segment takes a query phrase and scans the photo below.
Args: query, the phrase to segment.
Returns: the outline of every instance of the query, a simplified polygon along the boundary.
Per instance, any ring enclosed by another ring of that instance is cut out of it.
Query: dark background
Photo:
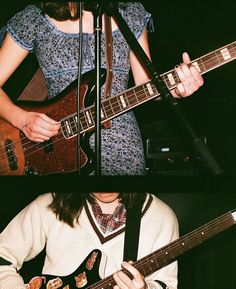
[[[224,4],[220,1],[206,0],[208,1],[191,1],[183,0],[181,1],[157,1],[154,6],[153,1],[149,4],[144,2],[148,10],[152,12],[154,19],[155,32],[150,37],[152,56],[157,68],[160,73],[168,71],[181,61],[181,55],[183,51],[188,51],[192,59],[197,58],[220,47],[235,41],[235,23],[234,23],[236,7],[235,1],[226,1]],[[208,147],[215,159],[224,171],[224,173],[235,174],[235,162],[235,72],[235,61],[209,72],[204,75],[205,85],[197,92],[192,96],[180,102],[183,112],[198,135],[205,137]],[[163,142],[167,145],[168,139],[177,139],[179,145],[173,152],[179,151],[192,141],[184,140],[185,131],[181,128],[171,112],[168,111],[165,104],[161,103],[156,104],[150,103],[147,106],[148,115],[144,121],[142,109],[138,114],[142,129],[144,138],[163,138]],[[191,167],[191,161],[185,164],[176,156],[173,163],[173,171],[175,167]],[[163,169],[157,167],[158,172]]]
[[[186,233],[236,206],[235,183],[235,104],[235,63],[234,61],[210,72],[204,76],[205,84],[197,93],[181,102],[181,107],[196,132],[206,138],[208,147],[216,160],[225,172],[223,177],[212,177],[192,148],[191,142],[185,138],[185,133],[165,105],[160,102],[150,102],[135,110],[141,129],[145,144],[148,138],[154,143],[154,154],[148,160],[148,169],[151,178],[109,178],[97,179],[93,182],[82,181],[82,188],[89,187],[93,183],[97,190],[132,189],[151,190],[170,205],[176,213],[179,220],[181,235]],[[235,20],[236,5],[235,1],[194,1],[181,0],[177,1],[143,1],[147,10],[152,12],[154,21],[155,32],[150,35],[150,45],[153,61],[161,74],[168,71],[181,61],[181,55],[182,51],[188,51],[192,59],[197,58],[220,47],[235,41]],[[204,244],[190,251],[179,258],[179,289],[235,288],[235,283],[234,261],[236,257],[235,241],[236,237],[235,227],[208,241]],[[51,178],[36,179],[26,178],[10,178],[0,178],[0,225],[2,229],[15,214],[39,193],[46,191],[50,188],[71,188],[74,180]],[[13,97],[22,90],[35,68],[30,58],[24,64],[19,73],[12,77],[6,87]],[[17,11],[30,1],[5,1],[0,3],[0,27]],[[174,149],[172,156],[161,153],[155,149],[164,145]],[[36,262],[30,263],[23,270],[30,275],[34,266],[38,269],[42,258]]]

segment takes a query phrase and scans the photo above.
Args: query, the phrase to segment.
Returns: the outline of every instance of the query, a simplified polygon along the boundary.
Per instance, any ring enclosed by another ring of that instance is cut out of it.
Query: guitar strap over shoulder
[[[133,262],[137,261],[138,248],[140,231],[140,226],[141,222],[142,214],[143,201],[141,201],[138,199],[134,205],[133,207],[127,209],[126,222],[125,238],[124,245],[124,249],[123,260],[126,261],[133,261]],[[167,287],[165,283],[159,280],[155,280],[163,289],[167,289]]]
[[[105,98],[107,98],[111,96],[112,82],[113,73],[112,68],[113,49],[112,38],[112,33],[111,16],[104,14],[105,28],[104,27],[105,33],[105,48],[106,62],[106,66],[107,70],[106,73],[106,78],[104,90],[104,94]],[[111,126],[111,120],[109,120],[104,123],[104,128],[110,128]]]
[[[124,249],[123,260],[128,261],[133,260],[131,261],[136,261],[137,259],[138,247],[139,242],[140,226],[142,214],[142,210],[143,202],[138,199],[134,205],[133,207],[127,209],[125,234]]]
[[[112,31],[111,20],[111,16],[104,14],[105,28],[104,27],[105,33],[105,46],[106,62],[107,72],[105,85],[104,92],[105,97],[107,97],[111,96],[112,82],[113,73],[112,70],[112,55],[113,51],[112,40]]]

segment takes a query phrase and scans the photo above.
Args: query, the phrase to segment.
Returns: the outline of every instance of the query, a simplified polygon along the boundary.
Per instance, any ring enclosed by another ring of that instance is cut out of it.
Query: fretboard
[[[106,99],[101,102],[101,122],[103,123],[150,100],[156,98],[160,95],[152,81],[151,80],[143,84],[132,88],[131,88],[124,92]],[[198,70],[202,74],[221,66],[235,59],[236,57],[236,41],[207,54],[192,61],[189,65],[194,65]],[[82,133],[94,129],[95,125],[95,105],[87,107],[80,111],[80,132]],[[69,138],[75,136],[77,133],[77,112],[61,120],[64,137]],[[167,87],[171,90],[175,88],[180,81],[174,69],[161,75]]]
[[[185,235],[156,251],[148,255],[133,263],[133,266],[138,269],[141,274],[146,277],[175,260],[179,256],[185,252],[195,247],[210,238],[222,232],[230,227],[235,224],[236,212],[228,212],[223,215]],[[115,285],[112,275],[104,279],[99,281],[86,289],[110,289]],[[124,272],[132,278],[130,274],[127,270],[123,270]]]

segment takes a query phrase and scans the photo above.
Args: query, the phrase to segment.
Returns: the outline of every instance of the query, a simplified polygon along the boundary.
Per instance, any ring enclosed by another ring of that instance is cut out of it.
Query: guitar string
[[[203,231],[203,227],[201,227],[199,228],[194,230],[194,231],[187,234],[172,242],[174,243],[172,245],[171,243],[159,249],[156,253],[154,252],[147,256],[141,259],[133,264],[137,269],[139,265],[140,266],[143,266],[143,264],[149,263],[149,267],[151,266],[150,263],[153,264],[154,258],[154,256],[160,252],[159,257],[162,257],[163,251],[167,252],[165,251],[167,250],[162,250],[167,247],[170,249],[171,247],[175,249],[175,247],[178,248],[177,243],[179,244],[181,239],[184,237],[186,238],[187,235],[191,235],[192,238],[193,237],[192,234],[196,236],[196,232],[196,231],[201,232]],[[105,286],[108,285],[108,286],[114,282],[112,275],[110,276],[109,276],[104,279],[97,282],[88,288],[88,289],[95,288],[93,289],[101,287],[101,285]],[[225,221],[221,220],[220,221],[214,225],[218,226],[222,223],[225,224]],[[231,222],[233,226],[232,216],[230,221],[229,219],[229,223],[231,226]],[[131,274],[125,270],[121,270],[129,275]],[[203,226],[205,227],[206,226],[208,227],[212,226],[212,224],[209,225],[211,226],[207,226],[210,224],[207,224]],[[209,223],[215,222],[215,220],[214,220],[211,222]],[[225,215],[224,214],[223,218],[224,220]],[[216,219],[222,218],[223,217],[220,217]],[[145,261],[148,259],[149,259],[147,262]],[[226,215],[226,221],[228,216],[227,217]],[[211,230],[214,228],[210,228]],[[163,267],[165,264],[164,262]],[[197,234],[198,236],[199,234],[199,233]]]
[[[210,61],[209,60],[205,62],[208,62],[212,61],[213,58],[211,58]],[[36,146],[37,146],[41,143],[37,143]],[[201,66],[203,66],[201,62],[200,65]],[[163,77],[165,77],[165,74],[163,74]],[[11,145],[12,145],[16,143],[12,143]],[[31,148],[33,147],[29,148],[29,149],[33,149]],[[35,144],[33,141],[34,145],[35,145]],[[41,148],[40,148],[38,149],[43,149]],[[218,58],[217,56],[216,58]],[[176,77],[177,77],[177,76],[176,75]],[[132,96],[133,96],[133,95],[132,94]],[[59,140],[60,140],[60,139],[59,138]]]
[[[201,66],[205,72],[206,68],[203,66],[208,65],[211,67],[212,67],[212,63],[222,64],[227,61],[224,60],[224,58],[222,62],[219,61],[219,57],[215,54],[220,51],[218,49],[218,51],[210,53],[209,55],[213,54],[213,56],[204,62],[204,64],[203,65],[202,61],[199,63],[198,64],[202,72]],[[32,148],[37,147],[43,143],[36,143],[29,140],[28,144],[29,143],[31,142],[34,144],[30,147],[26,149],[30,150],[28,149],[32,150]],[[8,145],[10,146],[15,145],[13,146],[17,145],[17,142],[21,142],[25,139],[27,139],[27,137],[24,137],[19,140]],[[33,152],[24,156],[26,157],[31,154],[36,152],[39,150],[44,149],[48,146],[47,145],[42,148],[43,147],[41,147],[37,149]],[[6,153],[5,152],[7,149],[7,144],[6,146],[2,146],[2,148],[0,148],[0,150],[4,150],[4,152],[2,152],[2,155]],[[229,48],[229,50],[235,50],[236,50],[235,45],[231,44],[228,46],[233,46],[233,49]],[[202,60],[202,58],[206,57],[206,55],[193,61],[194,62],[198,61]],[[234,55],[231,58],[232,61],[236,56],[234,52],[234,51],[230,53]],[[172,70],[172,73],[174,73],[174,78],[176,78],[178,78],[175,72],[176,71]],[[162,76],[165,80],[166,75],[166,73],[165,72]],[[86,107],[83,111],[82,109],[81,112],[89,110]],[[59,141],[64,138],[63,136],[61,139],[58,139],[55,141]],[[111,98],[115,98],[114,99],[121,95],[115,96]],[[77,125],[76,125],[72,128],[76,128]],[[54,142],[53,142],[48,145],[52,145]],[[56,136],[60,136],[61,135],[59,134]],[[134,96],[134,94],[130,95],[133,96]],[[62,136],[64,134],[62,133],[61,133]],[[26,145],[27,145],[27,143],[23,144]],[[94,117],[93,113],[92,116]],[[15,161],[11,162],[14,163]],[[177,83],[178,81],[178,79],[177,79]],[[164,81],[168,82],[167,81],[167,80]],[[170,90],[172,88],[171,86]],[[85,119],[87,118],[85,117],[84,117]],[[12,164],[10,163],[9,163],[10,165]],[[1,157],[1,152],[0,155]]]
[[[213,232],[213,235],[226,229],[235,223],[234,222],[231,213],[227,213],[222,216],[221,216],[202,226],[183,236],[179,238],[177,242],[173,241],[172,243],[168,244],[160,249],[159,253],[152,253],[148,261],[152,260],[153,256],[159,257],[168,256],[169,252],[167,251],[177,249],[180,247],[186,250],[189,248],[187,248],[182,246],[188,245],[187,243],[189,242],[191,243],[198,236],[200,237],[196,244],[189,244],[189,246],[191,249],[191,245],[195,246],[203,241],[208,239],[207,233],[208,235]],[[146,263],[147,259],[145,257],[145,260],[139,259],[141,260],[136,262],[141,264],[139,265]]]
[[[141,94],[143,90],[139,90],[141,91],[138,91],[139,96],[134,93],[126,98],[128,105],[130,105],[129,102],[132,103],[133,103],[135,99],[135,103],[137,103],[137,101],[136,101],[141,95],[142,99],[141,98],[141,102],[144,102],[145,98],[142,97],[144,95]],[[220,61],[212,61],[213,58],[212,58],[207,61],[204,63],[209,65],[210,61],[211,63],[210,67],[212,67],[212,62],[216,63],[217,65],[219,62]],[[118,99],[117,101],[118,106],[113,107],[114,108],[113,111],[120,107],[120,103]],[[168,82],[168,78],[166,79],[163,80],[165,80],[171,89],[177,85],[175,85],[171,86]],[[175,72],[176,71],[172,71],[175,73],[174,76],[176,79],[175,83],[176,82],[177,84],[178,77]],[[202,71],[207,69],[203,68],[204,64],[200,63],[199,66],[202,67],[201,70]],[[152,83],[151,82],[152,88],[153,90],[158,93],[159,92],[155,91],[155,85]],[[91,115],[93,119],[95,116],[95,111],[92,111]],[[121,113],[126,110],[124,108],[122,112],[122,110],[117,110]],[[109,105],[106,107],[105,105],[105,108],[109,108],[113,106]],[[148,91],[148,89],[144,87],[144,91]],[[91,110],[92,106],[88,108],[87,109],[87,110]],[[116,98],[120,96],[120,95],[113,97]],[[162,76],[165,78],[166,74]],[[218,60],[218,56],[214,59],[217,59]],[[108,103],[109,101],[110,100],[105,101]],[[106,120],[110,118],[108,116]],[[157,95],[154,96],[157,97]],[[149,99],[149,97],[146,98]],[[112,111],[112,109],[109,110]],[[223,57],[222,58],[223,60]],[[222,64],[222,61],[221,62]],[[133,97],[135,98],[132,98]],[[139,103],[139,100],[138,101]]]
[[[27,140],[29,141],[23,144],[23,147],[25,147],[25,152],[31,150],[35,148],[37,148],[36,150],[32,152],[25,155],[26,157],[42,149],[44,149],[48,146],[52,145],[59,141],[63,139],[65,139],[63,134],[62,129],[61,129],[59,134],[53,137],[53,138],[57,138],[56,141],[51,142],[49,145],[43,146],[43,143],[38,143],[28,140],[28,138],[24,136],[24,137],[17,141],[5,146],[2,146],[0,149],[4,152],[0,153],[0,157],[2,153],[2,155],[5,155],[5,150],[7,150],[7,146],[9,146],[9,147],[13,145],[17,148],[18,143],[19,144],[21,144],[22,141]],[[70,127],[72,128],[72,130],[77,127],[77,125],[76,123],[74,127]],[[25,146],[32,143],[32,145],[27,147]],[[15,162],[16,161],[11,161],[13,162],[8,164],[11,164]],[[63,137],[60,138],[61,134]],[[83,111],[84,110],[80,111],[83,112]],[[86,119],[85,116],[84,119]],[[141,90],[144,91],[146,90]],[[82,118],[83,120],[83,117]],[[39,147],[40,146],[42,147]]]
[[[134,263],[133,266],[141,272],[145,277],[174,261],[178,256],[182,254],[186,251],[195,247],[218,233],[223,231],[230,227],[235,223],[232,216],[232,212],[228,212],[221,216],[220,216],[204,225],[184,235],[179,238],[144,257],[143,257]],[[109,288],[115,284],[115,282],[112,274],[86,288],[87,289],[105,288],[107,287]],[[132,274],[125,269],[122,269],[123,272],[132,278]],[[174,248],[178,250],[174,256],[169,254],[172,249],[173,252]],[[200,235],[201,237],[197,239],[197,243],[193,243],[193,246],[190,246],[192,241]],[[168,256],[172,256],[171,259],[166,260],[166,252],[168,252]],[[188,245],[187,249],[186,246],[183,248],[183,243]],[[185,250],[179,252],[180,247]],[[73,273],[72,274],[66,277],[66,278],[70,277]],[[201,238],[204,234],[205,238]],[[190,241],[189,245],[186,243]],[[153,264],[155,266],[153,269]]]
[[[153,272],[154,268],[152,268],[153,263],[156,262],[156,264],[153,264],[159,266],[157,270],[165,266],[167,263],[172,262],[175,256],[165,262],[162,261],[163,264],[157,264],[158,259],[163,258],[169,250],[179,249],[180,245],[184,242],[191,241],[191,239],[194,239],[200,235],[201,237],[203,231],[205,235],[208,234],[207,238],[205,239],[200,238],[197,243],[192,247],[190,244],[188,248],[185,247],[185,251],[192,248],[198,245],[203,241],[208,240],[213,235],[209,235],[212,232],[214,237],[214,235],[230,227],[234,224],[232,216],[230,212],[227,213],[204,225],[183,236],[169,244],[168,244],[154,252],[145,257],[144,257],[137,261],[133,265],[139,270],[145,274],[145,270],[141,271],[141,267],[145,267],[146,270],[151,268],[151,272]],[[87,288],[88,289],[94,289],[99,288],[102,286],[103,288],[107,286],[110,287],[114,282],[113,275],[111,275],[101,280],[100,280]],[[126,274],[133,276],[126,270],[121,270]],[[223,224],[223,229],[219,230],[218,228]],[[184,251],[179,254],[180,256]],[[148,264],[148,268],[147,267]]]
[[[88,108],[85,109],[87,110],[92,109],[88,107]],[[87,124],[86,116],[85,118],[84,116],[84,118],[86,121],[85,121]],[[200,64],[200,66],[204,66],[204,64]],[[130,99],[132,103],[132,99],[130,98],[127,99],[129,100]],[[119,101],[118,103],[118,107],[121,107],[119,105]],[[108,107],[113,107],[109,105],[108,105]],[[116,108],[117,107],[114,107],[114,111]],[[106,101],[104,103],[108,102],[110,101]],[[82,122],[83,122],[83,116],[82,118]],[[222,63],[222,60],[219,62]],[[208,61],[210,60],[206,61],[206,62],[210,62]],[[177,78],[176,74],[175,77]],[[165,77],[165,75],[162,76]],[[117,96],[114,97],[117,98]],[[211,58],[210,61],[212,60]],[[219,63],[218,61],[217,63]],[[83,112],[82,110],[81,112]],[[106,106],[105,107],[106,109]]]
[[[34,145],[34,146],[38,146],[40,143],[35,144],[33,141]],[[209,60],[206,62],[209,62],[214,58],[211,58],[210,61]],[[32,149],[32,147],[31,147],[27,149]],[[163,74],[163,78],[165,75],[166,74]],[[200,65],[201,66],[202,66],[201,62]],[[60,139],[56,141],[62,140]],[[13,142],[11,145],[14,144]],[[41,149],[43,148],[38,148]],[[217,57],[216,56],[216,58],[217,58]],[[132,94],[132,96],[133,96],[133,95]],[[62,139],[63,139],[63,138],[62,137]],[[52,144],[53,144],[53,143],[52,142]],[[35,152],[36,152],[36,151],[35,150]],[[13,162],[14,162],[14,161],[13,160]]]

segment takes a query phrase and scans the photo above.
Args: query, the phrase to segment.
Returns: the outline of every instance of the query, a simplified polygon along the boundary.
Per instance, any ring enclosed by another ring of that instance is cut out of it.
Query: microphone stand
[[[151,78],[160,94],[162,99],[168,106],[173,112],[179,121],[182,126],[186,131],[191,138],[195,147],[200,154],[202,158],[206,165],[211,170],[214,175],[217,175],[222,173],[221,169],[211,154],[206,145],[203,141],[201,137],[197,136],[190,124],[183,113],[177,101],[171,94],[168,88],[165,83],[155,69],[153,65],[136,39],[126,22],[123,18],[119,12],[117,3],[110,1],[105,2],[104,9],[106,13],[112,16],[115,20],[121,32],[125,38],[129,46],[142,63],[147,71],[148,71]]]
[[[96,78],[95,89],[96,93],[95,108],[95,157],[96,161],[95,170],[95,175],[97,176],[101,175],[101,112],[100,114],[101,108],[101,81],[100,83],[101,75],[101,44],[102,22],[102,6],[100,2],[101,1],[91,1],[88,5],[87,10],[90,10],[92,12],[94,20],[94,26],[95,48],[95,64]]]
[[[79,10],[80,19],[79,20],[79,32],[80,36],[79,41],[79,57],[78,68],[78,72],[77,95],[77,151],[78,171],[78,175],[82,174],[81,173],[81,157],[80,153],[81,143],[81,139],[80,130],[81,132],[80,123],[80,107],[81,97],[80,93],[81,79],[82,63],[83,61],[83,51],[82,47],[83,45],[83,41],[82,14],[82,3],[80,3]]]

